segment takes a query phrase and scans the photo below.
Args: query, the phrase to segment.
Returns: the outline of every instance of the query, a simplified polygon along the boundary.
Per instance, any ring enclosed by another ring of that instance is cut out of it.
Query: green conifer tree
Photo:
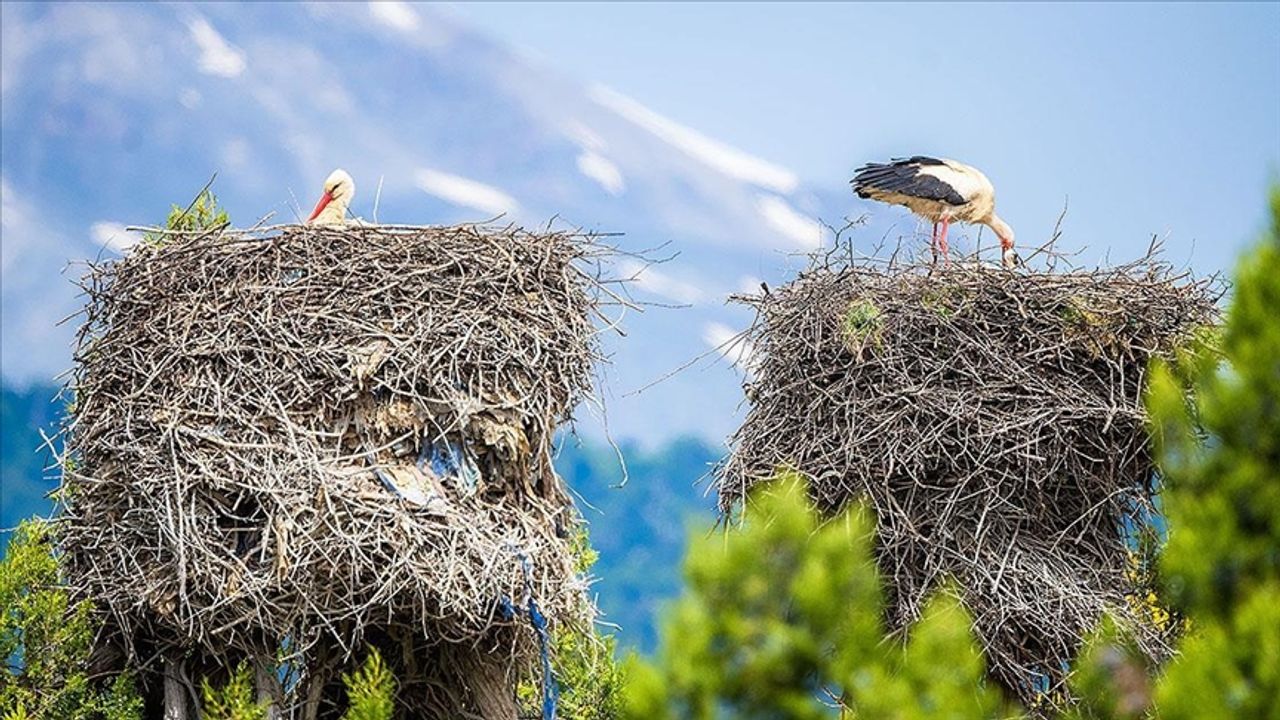
[[[108,684],[88,678],[87,666],[95,631],[91,601],[73,602],[62,580],[48,523],[38,520],[24,521],[12,536],[0,565],[0,719],[11,720],[30,718],[56,718],[70,720],[133,720],[141,717],[142,702],[129,675],[120,675]]]
[[[1077,715],[1092,718],[1138,717],[1145,713],[1166,720],[1201,718],[1250,718],[1280,720],[1280,313],[1280,188],[1270,191],[1271,225],[1258,246],[1240,261],[1221,341],[1184,354],[1178,362],[1155,367],[1147,400],[1162,473],[1169,537],[1159,562],[1164,596],[1187,621],[1186,634],[1178,655],[1161,672],[1145,698],[1132,670],[1134,660],[1121,639],[1104,634],[1082,664],[1078,680],[1086,699]]]
[[[632,658],[625,716],[636,718],[721,718],[798,719],[844,717],[893,718],[1001,718],[1016,715],[998,690],[983,681],[984,663],[970,632],[970,618],[951,592],[941,591],[928,605],[921,620],[908,631],[905,644],[898,638],[886,639],[879,574],[872,555],[872,519],[869,510],[857,506],[824,523],[806,497],[798,478],[790,477],[757,489],[748,503],[741,527],[721,535],[692,538],[685,565],[688,589],[666,615],[657,666]]]
[[[396,680],[376,649],[371,648],[362,667],[351,674],[344,674],[343,681],[348,693],[348,707],[343,720],[392,720],[396,685]]]
[[[254,701],[254,686],[251,672],[247,663],[241,663],[226,684],[220,688],[213,688],[206,679],[202,681],[202,691],[203,717],[207,720],[267,720],[268,704]]]

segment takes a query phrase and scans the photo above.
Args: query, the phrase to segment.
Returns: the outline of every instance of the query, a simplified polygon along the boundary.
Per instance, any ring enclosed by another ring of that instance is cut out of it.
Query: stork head
[[[353,179],[345,170],[336,169],[325,180],[322,194],[319,200],[307,222],[312,224],[324,213],[323,221],[341,221],[345,216],[347,208],[354,195],[355,187]]]
[[[1021,261],[1014,247],[1015,234],[1012,228],[1004,221],[993,213],[986,224],[995,232],[1001,243],[1002,255],[1002,265],[1009,270],[1020,265]]]

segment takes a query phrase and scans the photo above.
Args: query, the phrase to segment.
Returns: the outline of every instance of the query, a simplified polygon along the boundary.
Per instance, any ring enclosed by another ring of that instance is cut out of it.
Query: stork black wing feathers
[[[963,205],[968,201],[952,186],[931,175],[921,173],[921,167],[946,164],[941,160],[925,156],[914,156],[906,159],[895,159],[888,164],[870,163],[858,169],[852,181],[854,191],[859,197],[868,198],[872,192],[894,193],[956,205]]]
[[[940,159],[927,156],[914,156],[905,159],[899,158],[894,158],[890,163],[894,165],[916,165],[920,166],[945,165],[944,161]]]

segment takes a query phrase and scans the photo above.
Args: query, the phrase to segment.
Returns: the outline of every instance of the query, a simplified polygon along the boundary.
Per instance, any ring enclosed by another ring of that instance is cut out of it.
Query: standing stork
[[[306,224],[311,225],[340,225],[345,224],[347,211],[350,203],[354,196],[355,188],[354,180],[347,172],[341,169],[335,169],[326,179],[323,186],[323,193]]]
[[[1015,267],[1020,261],[1014,247],[1014,230],[995,213],[995,193],[993,185],[982,172],[973,167],[953,160],[919,156],[894,160],[887,164],[869,163],[858,169],[852,181],[853,190],[859,197],[906,206],[915,214],[934,223],[932,242],[935,254],[940,250],[945,261],[947,254],[947,230],[952,221],[988,225],[1001,241],[1002,263],[1005,268]]]

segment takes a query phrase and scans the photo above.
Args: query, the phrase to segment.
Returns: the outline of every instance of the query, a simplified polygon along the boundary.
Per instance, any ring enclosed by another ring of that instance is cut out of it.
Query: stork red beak
[[[332,200],[333,196],[329,191],[324,192],[307,221],[309,223],[317,217]]]

